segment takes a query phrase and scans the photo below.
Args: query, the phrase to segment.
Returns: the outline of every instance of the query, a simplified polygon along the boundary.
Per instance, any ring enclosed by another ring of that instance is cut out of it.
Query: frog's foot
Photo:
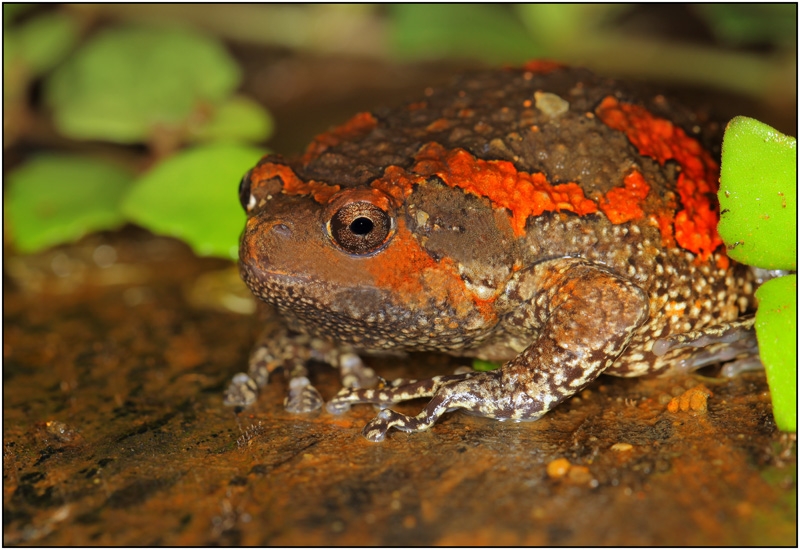
[[[273,372],[282,367],[282,362],[276,358],[274,353],[265,345],[260,345],[253,349],[249,359],[248,368],[248,373],[250,377],[259,388],[266,386]]]
[[[389,409],[382,410],[377,417],[367,424],[362,433],[370,441],[381,442],[391,428],[409,432],[426,431],[446,412],[459,409],[471,414],[502,420],[528,421],[538,419],[550,409],[549,396],[544,394],[532,398],[500,371],[490,371],[438,377],[432,399],[417,416],[408,416]],[[395,390],[388,390],[386,397],[393,398]],[[423,381],[411,386],[415,386],[431,381]]]
[[[318,390],[312,385],[306,376],[296,376],[291,379],[289,385],[289,392],[284,401],[284,406],[286,411],[292,413],[307,413],[315,411],[321,408],[324,401]]]
[[[703,348],[716,344],[735,344],[741,347],[752,347],[752,343],[755,342],[753,328],[755,319],[752,315],[726,323],[674,335],[669,337],[656,340],[652,348],[653,354],[660,357],[673,350],[686,347]]]
[[[272,373],[283,365],[277,359],[267,345],[259,345],[251,353],[248,366],[248,373],[237,373],[232,379],[225,393],[224,404],[228,406],[247,407],[256,401],[258,394],[258,389],[266,385]]]
[[[732,361],[723,366],[720,372],[721,377],[732,378],[739,376],[741,373],[755,371],[764,369],[764,366],[757,354]]]
[[[668,372],[672,373],[683,372],[690,372],[711,364],[733,361],[723,368],[723,376],[730,377],[748,370],[757,370],[761,364],[758,358],[758,346],[753,326],[755,317],[746,317],[731,322],[713,326],[657,340],[653,346],[653,352],[658,358],[676,350],[684,350],[679,359],[672,360]]]
[[[255,381],[247,373],[237,373],[232,379],[226,391],[224,399],[224,404],[228,406],[241,407],[247,407],[256,401],[257,397],[258,387]]]
[[[370,389],[364,388],[357,389],[351,388],[344,388],[332,399],[326,405],[327,410],[333,414],[340,414],[349,410],[352,404],[372,404],[383,406],[414,399],[433,396],[443,384],[453,381],[467,379],[478,373],[473,372],[459,375],[439,376],[424,380],[398,379],[387,381],[378,376],[378,387]]]

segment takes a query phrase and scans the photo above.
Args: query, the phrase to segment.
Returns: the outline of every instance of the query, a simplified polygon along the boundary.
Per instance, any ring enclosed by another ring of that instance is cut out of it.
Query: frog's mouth
[[[303,289],[313,286],[313,278],[307,275],[288,274],[255,267],[243,261],[239,261],[239,269],[241,278],[255,296],[272,305],[279,306],[283,304],[290,305],[294,302],[303,300]]]
[[[367,323],[385,321],[389,311],[393,309],[385,292],[379,288],[360,286],[343,288],[339,285],[308,275],[289,274],[258,268],[240,261],[240,274],[244,282],[258,298],[283,310],[294,313],[310,311],[312,320],[323,322],[326,316],[334,316],[343,322],[349,321]]]

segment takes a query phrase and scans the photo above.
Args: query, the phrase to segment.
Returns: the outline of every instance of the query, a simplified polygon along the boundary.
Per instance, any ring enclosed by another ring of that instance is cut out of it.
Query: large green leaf
[[[180,130],[194,110],[206,104],[214,106],[228,97],[240,83],[240,69],[221,44],[212,38],[187,30],[160,28],[129,27],[104,31],[96,36],[61,67],[46,84],[47,99],[55,111],[55,120],[60,132],[77,139],[101,139],[124,143],[144,142],[159,129]]]
[[[179,238],[189,243],[197,253],[235,259],[238,255],[238,238],[244,227],[245,215],[238,199],[237,186],[243,174],[257,162],[264,152],[259,148],[230,144],[215,144],[195,148],[182,152],[162,162],[138,180],[123,204],[123,210],[130,219],[154,232]]]
[[[797,242],[796,166],[797,162],[796,140],[756,120],[745,117],[736,117],[729,124],[724,134],[719,196],[721,215],[719,230],[731,257],[742,262],[764,268],[790,270],[796,269]],[[773,412],[779,428],[786,431],[796,431],[796,372],[797,366],[796,275],[769,280],[755,292],[759,303],[756,315],[756,331],[761,359],[765,366],[772,396]]]
[[[719,197],[721,212],[719,231],[727,246],[729,255],[738,261],[768,269],[796,269],[797,245],[796,219],[797,211],[797,154],[796,139],[785,135],[759,121],[745,117],[736,117],[728,125],[723,139]]]
[[[768,281],[757,290],[756,295],[759,301],[755,325],[759,346],[760,355],[765,367],[773,403],[773,414],[779,428],[784,431],[796,431],[797,419],[797,275],[790,275]]]
[[[57,244],[74,240],[91,231],[114,228],[125,222],[120,210],[121,200],[134,176],[118,167],[95,159],[66,156],[43,156],[34,159],[12,172],[8,177],[9,186],[5,208],[13,242],[20,251],[32,252]]]

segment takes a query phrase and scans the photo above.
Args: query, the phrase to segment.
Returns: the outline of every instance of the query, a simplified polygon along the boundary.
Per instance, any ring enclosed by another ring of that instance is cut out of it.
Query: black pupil
[[[365,217],[359,217],[352,221],[349,227],[352,233],[358,235],[367,235],[372,231],[374,227],[374,223],[369,219]]]

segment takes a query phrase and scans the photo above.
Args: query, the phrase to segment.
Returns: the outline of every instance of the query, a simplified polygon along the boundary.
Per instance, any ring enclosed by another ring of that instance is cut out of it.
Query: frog
[[[275,370],[283,367],[290,375],[286,410],[303,414],[321,409],[340,415],[356,404],[371,404],[381,410],[362,432],[369,441],[382,442],[390,430],[417,432],[429,429],[446,413],[456,410],[501,421],[535,421],[604,375],[630,377],[684,373],[718,362],[757,363],[752,314],[757,277],[749,268],[730,259],[716,229],[720,214],[716,196],[719,175],[717,126],[663,95],[650,93],[586,70],[539,59],[518,67],[472,71],[399,106],[364,112],[313,139],[303,154],[290,157],[268,153],[240,181],[239,198],[248,218],[240,243],[240,275],[255,296],[275,309],[281,321],[270,326],[252,355],[248,373],[237,373],[225,397],[228,405],[249,406]],[[384,380],[362,361],[372,353],[435,352],[501,363],[496,370],[460,369],[422,379]],[[310,382],[306,365],[311,358],[340,368],[343,388],[326,403]],[[400,414],[391,405],[418,398],[428,399],[418,415]]]

